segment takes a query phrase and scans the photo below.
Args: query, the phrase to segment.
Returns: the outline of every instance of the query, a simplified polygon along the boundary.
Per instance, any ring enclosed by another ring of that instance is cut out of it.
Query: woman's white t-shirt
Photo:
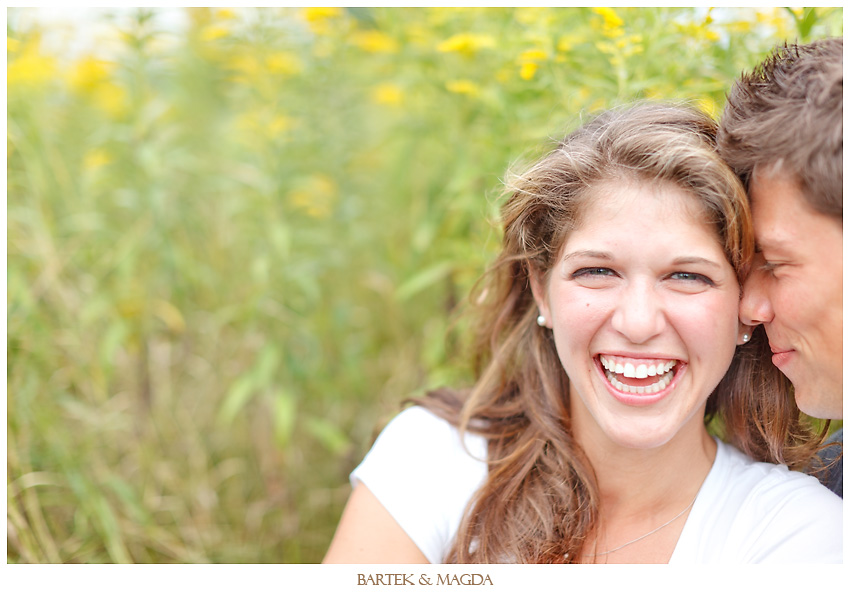
[[[669,563],[754,563],[769,562],[792,563],[842,563],[842,500],[810,476],[788,470],[785,466],[756,462],[733,447],[717,440],[718,448],[714,463],[700,490]],[[484,437],[468,433],[462,438],[454,426],[421,407],[413,407],[402,412],[386,426],[363,461],[351,474],[351,484],[364,483],[409,536],[431,563],[441,563],[449,551],[467,505],[487,476],[487,447]]]

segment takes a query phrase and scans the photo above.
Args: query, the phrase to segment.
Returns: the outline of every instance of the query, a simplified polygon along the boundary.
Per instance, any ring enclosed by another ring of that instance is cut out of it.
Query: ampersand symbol
[[[419,579],[419,584],[422,585],[431,585],[431,582],[427,575],[423,574],[422,574]]]

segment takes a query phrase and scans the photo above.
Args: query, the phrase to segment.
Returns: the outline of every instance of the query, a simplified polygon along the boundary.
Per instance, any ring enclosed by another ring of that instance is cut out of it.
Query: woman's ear
[[[739,325],[737,345],[743,345],[750,341],[753,335],[754,326],[747,325],[739,321]]]
[[[536,269],[529,265],[529,279],[534,299],[539,311],[538,325],[551,328],[552,323],[548,302],[545,283],[542,275]]]

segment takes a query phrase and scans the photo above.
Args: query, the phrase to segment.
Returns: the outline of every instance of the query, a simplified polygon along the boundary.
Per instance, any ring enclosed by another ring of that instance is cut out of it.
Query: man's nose
[[[748,276],[744,283],[743,295],[739,307],[739,315],[741,320],[744,324],[754,326],[772,321],[774,316],[773,308],[768,296],[766,272],[755,269]]]

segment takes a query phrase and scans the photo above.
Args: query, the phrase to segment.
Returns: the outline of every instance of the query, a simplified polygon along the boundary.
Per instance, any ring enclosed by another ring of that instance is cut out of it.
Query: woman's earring
[[[541,327],[545,327],[546,323],[546,319],[542,314],[537,317],[537,324]]]
[[[745,333],[742,337],[742,340],[744,344],[748,342],[749,341],[751,337],[750,335]]]

